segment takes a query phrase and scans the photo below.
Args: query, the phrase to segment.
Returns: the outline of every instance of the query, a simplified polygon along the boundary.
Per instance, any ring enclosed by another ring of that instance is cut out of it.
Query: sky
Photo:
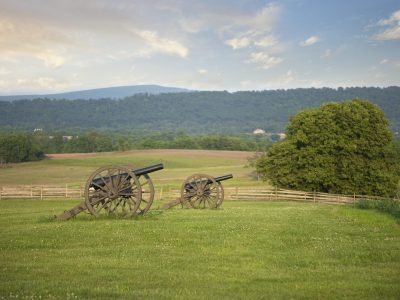
[[[400,0],[293,0],[271,1],[245,0],[147,0],[88,0],[84,1],[58,0],[0,0],[0,95],[53,93],[103,87],[146,84],[157,84],[199,90],[261,90],[317,87],[384,86],[400,85]]]

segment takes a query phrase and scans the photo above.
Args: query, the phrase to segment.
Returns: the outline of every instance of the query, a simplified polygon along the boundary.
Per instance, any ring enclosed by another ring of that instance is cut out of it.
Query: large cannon
[[[168,209],[179,204],[183,207],[190,208],[216,208],[220,207],[223,201],[224,197],[224,190],[221,182],[230,179],[234,177],[231,174],[217,177],[213,177],[205,174],[195,174],[188,177],[183,183],[181,189],[181,193],[180,198],[175,199],[171,201],[164,205],[164,209]]]
[[[84,194],[85,201],[57,216],[57,220],[67,220],[83,211],[87,210],[94,216],[115,214],[119,216],[130,217],[140,214],[146,213],[151,207],[154,197],[154,186],[150,177],[149,173],[164,169],[163,164],[159,164],[135,170],[134,166],[121,166],[117,165],[102,167],[93,172],[87,181]]]

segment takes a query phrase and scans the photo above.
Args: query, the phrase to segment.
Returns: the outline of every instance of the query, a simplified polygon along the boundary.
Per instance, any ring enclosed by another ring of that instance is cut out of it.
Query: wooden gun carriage
[[[160,170],[164,168],[163,164],[159,164],[135,170],[134,166],[121,166],[117,165],[102,167],[93,172],[87,181],[84,194],[85,201],[57,216],[57,220],[67,220],[86,210],[91,214],[95,216],[112,214],[127,217],[131,217],[140,214],[146,213],[150,208],[153,202],[154,196],[154,186],[150,177],[148,174]]]
[[[186,208],[216,208],[220,207],[223,201],[224,197],[224,190],[221,182],[230,179],[234,177],[231,174],[217,177],[213,177],[209,175],[203,174],[195,174],[188,177],[183,183],[181,189],[181,193],[180,197],[171,201],[164,205],[164,209],[168,209],[179,204]]]
[[[141,214],[145,214],[150,208],[153,202],[155,192],[153,182],[148,174],[160,170],[164,168],[163,164],[159,164],[135,170],[134,166],[123,166],[117,165],[102,167],[93,172],[86,183],[84,194],[85,200],[81,203],[57,216],[57,220],[67,220],[86,210],[94,216],[107,215],[116,215],[126,217],[132,217]],[[167,203],[163,208],[168,209],[179,204],[186,208],[217,208],[221,206],[224,198],[224,190],[221,182],[233,178],[231,174],[218,177],[214,177],[204,174],[194,174],[186,179],[183,183],[181,189],[181,196]]]

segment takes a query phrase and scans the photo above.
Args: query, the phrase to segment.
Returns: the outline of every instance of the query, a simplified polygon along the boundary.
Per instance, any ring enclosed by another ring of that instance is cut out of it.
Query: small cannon
[[[221,181],[227,180],[233,178],[231,174],[218,177],[214,177],[204,174],[194,174],[186,179],[182,185],[181,190],[181,197],[173,200],[169,202],[164,205],[164,209],[168,209],[179,204],[183,207],[190,208],[218,208],[222,204],[224,197],[224,190]]]
[[[117,165],[102,167],[93,172],[87,181],[84,194],[85,201],[57,216],[57,220],[67,220],[86,210],[91,214],[95,216],[113,214],[128,217],[146,213],[151,207],[154,197],[154,186],[150,177],[148,174],[160,170],[164,168],[163,164],[159,164],[135,170],[134,166],[121,166]]]

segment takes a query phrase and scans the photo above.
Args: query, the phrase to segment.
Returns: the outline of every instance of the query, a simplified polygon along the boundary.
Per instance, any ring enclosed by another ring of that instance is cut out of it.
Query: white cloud
[[[310,46],[318,42],[321,39],[317,36],[311,36],[305,40],[301,42],[300,41],[300,45],[304,47],[306,46]]]
[[[267,48],[275,46],[278,44],[278,39],[272,35],[268,35],[268,36],[261,37],[261,38],[255,41],[254,40],[254,45],[259,46],[257,47]]]
[[[0,75],[6,75],[11,73],[9,70],[3,67],[1,67],[0,70]]]
[[[380,62],[380,64],[385,64],[389,62],[389,60],[387,59],[382,59]]]
[[[9,81],[7,87],[11,88],[22,87],[31,90],[32,92],[36,91],[55,90],[64,90],[68,88],[75,86],[65,81],[61,81],[51,77],[47,77],[43,76],[44,77],[30,78],[18,78],[13,82]]]
[[[208,73],[208,70],[204,69],[201,69],[197,70],[198,73],[203,75],[204,74]]]
[[[269,48],[279,46],[279,39],[273,34],[277,21],[279,18],[282,10],[281,7],[275,4],[270,4],[265,6],[254,14],[242,14],[229,20],[231,25],[225,28],[224,33],[232,37],[232,38],[225,40],[225,44],[231,46],[234,50],[244,48],[250,48],[254,47],[263,48]]]
[[[41,53],[37,55],[37,58],[43,61],[45,65],[46,66],[52,68],[57,68],[61,66],[65,63],[65,58],[59,55],[57,55],[49,53]]]
[[[250,62],[260,64],[261,68],[268,69],[282,62],[283,60],[282,58],[276,57],[271,56],[266,53],[260,52],[252,52],[254,53],[250,53],[250,59],[247,61]]]
[[[157,31],[148,31],[146,30],[138,32],[138,34],[145,42],[150,48],[143,52],[148,54],[153,53],[165,53],[170,54],[177,55],[183,58],[188,55],[188,50],[185,46],[178,42],[174,40],[160,37]]]
[[[393,12],[393,14],[387,19],[383,19],[379,21],[377,25],[381,27],[385,27],[386,29],[379,33],[374,36],[374,39],[379,40],[399,40],[400,38],[400,10]]]
[[[236,38],[228,40],[225,43],[230,46],[234,49],[236,50],[237,49],[248,47],[252,42],[250,38],[248,37],[244,37],[240,38]]]

